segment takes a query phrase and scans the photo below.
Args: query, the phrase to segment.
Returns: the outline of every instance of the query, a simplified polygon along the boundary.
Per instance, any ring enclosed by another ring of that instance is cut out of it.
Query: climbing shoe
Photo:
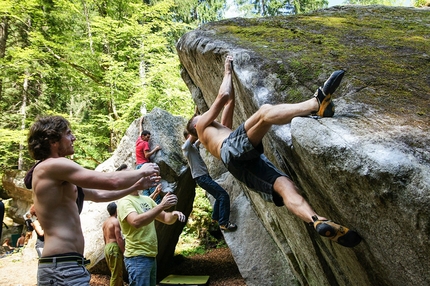
[[[220,229],[224,231],[236,231],[237,229],[237,225],[233,223],[229,222],[225,225],[220,225]]]
[[[317,99],[319,104],[319,108],[315,115],[322,117],[332,117],[335,111],[335,107],[331,97],[339,85],[342,79],[344,74],[344,70],[339,70],[332,73],[331,75],[326,81],[323,86],[318,88],[314,95]]]
[[[312,216],[313,223],[311,223],[317,232],[322,236],[326,237],[339,244],[346,247],[353,247],[357,245],[361,242],[362,238],[356,232],[338,224],[329,220],[318,220],[318,216]]]

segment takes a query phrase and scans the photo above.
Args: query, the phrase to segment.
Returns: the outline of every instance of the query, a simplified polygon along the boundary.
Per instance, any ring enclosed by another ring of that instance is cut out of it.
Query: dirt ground
[[[214,249],[205,254],[192,256],[187,258],[176,256],[175,261],[176,266],[172,270],[171,274],[184,275],[210,275],[209,286],[242,286],[246,284],[240,274],[229,249],[227,248],[222,248],[218,249]],[[24,256],[20,253],[15,253],[0,258],[0,284],[4,286],[35,286],[37,279],[37,258],[26,255]],[[109,275],[92,274],[90,285],[95,286],[109,285]]]

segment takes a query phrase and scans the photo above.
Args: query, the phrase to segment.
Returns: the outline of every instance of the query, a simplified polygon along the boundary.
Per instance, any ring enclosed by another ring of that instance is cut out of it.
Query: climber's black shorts
[[[263,153],[264,149],[262,143],[255,147],[251,144],[244,128],[244,124],[242,124],[226,138],[222,144],[220,155],[222,161],[231,174],[237,179],[244,183],[250,188],[258,192],[269,195],[273,201],[278,206],[283,206],[283,199],[273,190],[273,185],[276,179],[282,176],[288,177],[288,176],[276,168]]]

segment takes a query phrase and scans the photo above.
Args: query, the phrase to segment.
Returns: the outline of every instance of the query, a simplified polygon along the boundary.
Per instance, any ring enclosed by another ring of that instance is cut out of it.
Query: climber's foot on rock
[[[220,225],[220,229],[224,231],[236,231],[237,229],[237,225],[229,221],[230,222],[226,222],[228,223],[224,225]]]
[[[332,95],[338,87],[342,79],[344,74],[344,70],[339,70],[332,73],[331,75],[326,81],[323,86],[318,88],[314,95],[317,100],[319,105],[319,109],[313,114],[321,117],[331,117],[334,115],[335,109],[334,103],[332,101]]]
[[[353,247],[357,245],[361,242],[362,238],[358,234],[358,233],[345,227],[334,222],[329,220],[319,220],[317,216],[312,216],[313,223],[311,223],[317,232],[322,236],[326,237],[339,244],[346,247]]]

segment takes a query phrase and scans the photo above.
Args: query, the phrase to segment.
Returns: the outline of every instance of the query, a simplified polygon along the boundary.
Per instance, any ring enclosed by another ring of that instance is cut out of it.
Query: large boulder
[[[354,229],[364,238],[356,248],[345,248],[316,234],[313,228],[294,216],[284,207],[280,208],[225,174],[221,183],[231,193],[232,209],[232,220],[238,223],[238,231],[224,235],[247,285],[429,285],[430,225],[430,161],[429,144],[430,82],[428,73],[430,69],[429,9],[371,6],[342,6],[318,11],[305,15],[252,19],[230,19],[207,24],[182,36],[176,47],[183,69],[182,74],[200,111],[205,111],[215,100],[223,76],[225,55],[230,54],[234,57],[234,85],[236,94],[235,127],[246,120],[263,104],[292,103],[308,99],[334,70],[342,69],[347,72],[335,95],[336,113],[333,118],[316,119],[309,117],[295,118],[289,125],[273,127],[263,140],[266,154],[275,165],[291,176],[303,195],[318,213]],[[218,164],[210,165],[212,174],[222,171]]]
[[[25,187],[24,183],[24,179],[26,172],[20,170],[13,169],[9,170],[5,170],[2,179],[3,188],[5,193],[4,195],[9,198],[13,198],[9,201],[9,205],[6,209],[7,211],[5,215],[13,220],[13,222],[20,225],[24,225],[25,221],[24,217],[28,211],[33,201],[32,198],[33,192]]]

